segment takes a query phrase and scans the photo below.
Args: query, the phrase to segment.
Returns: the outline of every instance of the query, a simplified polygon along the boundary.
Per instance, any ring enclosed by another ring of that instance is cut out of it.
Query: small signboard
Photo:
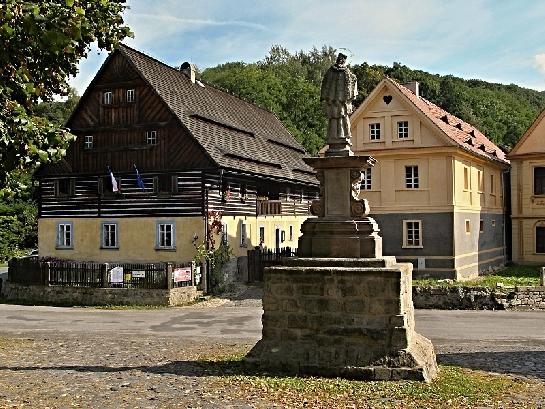
[[[191,267],[185,267],[181,268],[178,268],[173,271],[173,278],[174,282],[184,282],[191,281]]]
[[[132,271],[132,277],[135,278],[145,278],[145,271]]]
[[[110,282],[113,283],[123,283],[123,267],[119,266],[120,267],[115,267],[110,270]]]

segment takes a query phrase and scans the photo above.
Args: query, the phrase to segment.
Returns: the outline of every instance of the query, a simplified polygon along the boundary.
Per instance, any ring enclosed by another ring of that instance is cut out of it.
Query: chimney
[[[418,97],[420,96],[419,93],[419,82],[416,81],[412,81],[403,85],[412,92]]]
[[[196,68],[194,64],[190,64],[189,62],[184,62],[180,67],[180,71],[184,74],[190,79],[192,83],[195,83],[195,76]]]

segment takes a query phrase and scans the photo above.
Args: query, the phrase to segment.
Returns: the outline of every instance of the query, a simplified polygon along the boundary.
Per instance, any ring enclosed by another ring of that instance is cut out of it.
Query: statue
[[[337,156],[333,151],[342,152],[341,156],[350,155],[351,137],[349,116],[353,111],[352,102],[358,94],[357,89],[357,81],[356,77],[349,69],[346,65],[347,56],[341,53],[339,53],[335,64],[330,67],[323,78],[321,89],[321,101],[323,101],[324,109],[325,113],[328,118],[327,142],[329,146],[330,155]]]

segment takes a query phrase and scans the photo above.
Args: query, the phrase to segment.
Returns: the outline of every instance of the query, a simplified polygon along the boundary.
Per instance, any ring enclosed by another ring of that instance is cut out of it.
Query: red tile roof
[[[393,85],[398,89],[428,118],[449,138],[456,143],[462,148],[472,153],[490,160],[497,161],[508,165],[509,163],[504,152],[476,128],[453,115],[436,105],[422,97],[416,95],[409,89],[392,79],[387,77],[386,81]]]

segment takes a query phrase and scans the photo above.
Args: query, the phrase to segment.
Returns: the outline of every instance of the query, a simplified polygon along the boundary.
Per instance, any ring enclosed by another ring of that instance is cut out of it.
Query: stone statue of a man
[[[343,156],[350,153],[351,137],[349,115],[353,112],[352,102],[357,95],[357,82],[356,77],[349,69],[346,65],[347,56],[341,53],[339,53],[335,64],[330,67],[323,78],[321,89],[321,98],[328,121],[327,141],[330,153],[334,151],[343,152]]]

